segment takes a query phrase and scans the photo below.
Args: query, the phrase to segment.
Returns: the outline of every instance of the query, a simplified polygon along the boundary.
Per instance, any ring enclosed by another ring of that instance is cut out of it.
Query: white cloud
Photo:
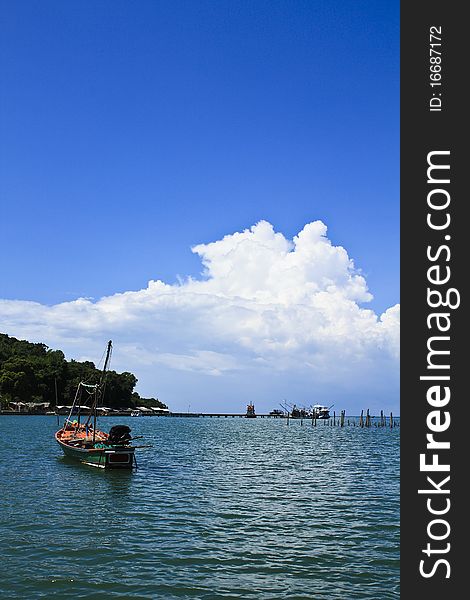
[[[372,408],[398,408],[399,305],[391,307],[380,317],[363,305],[372,299],[364,279],[343,247],[333,246],[326,236],[328,228],[320,221],[309,223],[292,241],[273,231],[272,224],[262,221],[249,229],[229,235],[213,243],[196,245],[192,250],[201,258],[205,270],[200,279],[191,278],[174,285],[152,280],[145,289],[117,294],[94,301],[83,298],[49,307],[33,302],[0,300],[0,317],[5,333],[64,349],[69,357],[97,360],[108,337],[115,341],[115,369],[132,371],[139,377],[141,393],[160,397],[174,408],[181,408],[191,401],[192,409],[214,407],[223,410],[242,410],[246,401],[259,399],[262,407],[273,408],[288,392],[303,395],[291,400],[306,403],[337,398],[341,407],[353,406],[360,399]]]

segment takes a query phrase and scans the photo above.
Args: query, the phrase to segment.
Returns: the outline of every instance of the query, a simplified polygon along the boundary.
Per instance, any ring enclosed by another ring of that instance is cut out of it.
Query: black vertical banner
[[[467,553],[464,549],[467,531],[465,479],[469,417],[467,413],[468,394],[465,390],[465,379],[470,370],[470,350],[467,338],[470,329],[466,318],[469,270],[465,265],[470,256],[467,246],[470,233],[465,216],[469,193],[462,188],[470,170],[465,164],[468,121],[465,108],[464,82],[468,74],[466,59],[468,55],[464,3],[431,1],[419,3],[410,1],[401,3],[401,353],[401,596],[404,600],[419,598],[452,600],[466,595]]]

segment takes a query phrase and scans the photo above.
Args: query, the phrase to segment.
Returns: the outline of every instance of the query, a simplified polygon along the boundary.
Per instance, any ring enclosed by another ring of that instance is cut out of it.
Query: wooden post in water
[[[366,427],[370,427],[371,423],[370,418],[369,409],[367,409],[366,420]]]
[[[289,412],[287,412],[287,425],[289,425]]]
[[[340,426],[342,427],[344,426],[345,412],[345,410],[343,410],[341,411]]]
[[[391,411],[390,416],[390,428],[394,427],[393,426],[393,416]]]
[[[363,420],[363,410],[361,410],[360,420],[359,422],[361,429],[364,425]]]
[[[336,425],[336,414],[334,410],[334,414],[333,425]]]

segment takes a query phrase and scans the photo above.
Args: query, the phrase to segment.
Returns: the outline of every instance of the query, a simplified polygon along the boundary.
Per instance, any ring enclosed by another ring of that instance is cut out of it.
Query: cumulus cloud
[[[114,339],[118,357],[114,367],[135,372],[140,379],[141,393],[159,396],[176,408],[192,399],[194,408],[210,394],[219,396],[219,409],[235,409],[235,399],[254,391],[265,404],[275,405],[287,390],[303,395],[303,403],[332,399],[336,396],[367,397],[385,407],[398,402],[399,305],[391,307],[380,316],[366,307],[372,298],[365,280],[343,247],[333,245],[327,236],[327,227],[320,221],[309,223],[291,241],[263,220],[248,229],[231,234],[212,243],[195,245],[191,250],[200,257],[204,270],[199,279],[189,278],[174,285],[151,280],[145,289],[116,294],[94,301],[83,298],[51,306],[31,302],[0,300],[0,318],[6,333],[64,349],[70,357],[96,359],[107,338]]]

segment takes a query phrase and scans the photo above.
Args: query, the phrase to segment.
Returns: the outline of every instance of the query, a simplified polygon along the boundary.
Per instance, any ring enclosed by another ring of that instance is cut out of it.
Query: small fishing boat
[[[110,359],[113,344],[109,340],[104,365],[99,382],[95,384],[80,382],[78,386],[72,406],[61,429],[55,433],[55,438],[65,455],[88,465],[106,469],[131,469],[137,465],[135,455],[136,446],[132,445],[131,429],[125,425],[114,425],[107,434],[97,428],[97,418],[98,404],[102,401],[104,393],[106,380],[106,374]],[[83,402],[88,408],[86,416],[81,409]]]
[[[246,418],[256,418],[255,408],[253,403],[251,401],[247,406],[246,414]]]
[[[131,417],[137,417],[142,416],[142,412],[139,410],[132,410],[130,414]]]

